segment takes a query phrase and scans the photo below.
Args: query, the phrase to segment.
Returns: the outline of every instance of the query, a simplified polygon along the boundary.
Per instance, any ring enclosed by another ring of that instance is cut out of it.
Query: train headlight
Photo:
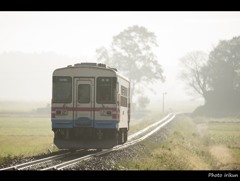
[[[56,110],[56,115],[60,116],[63,115],[68,115],[68,110],[67,109],[64,109],[60,110]]]
[[[56,110],[56,115],[61,115],[61,110]]]
[[[62,115],[68,115],[68,111],[66,110],[62,110]]]
[[[102,116],[112,116],[112,111],[110,110],[102,110],[100,114]]]

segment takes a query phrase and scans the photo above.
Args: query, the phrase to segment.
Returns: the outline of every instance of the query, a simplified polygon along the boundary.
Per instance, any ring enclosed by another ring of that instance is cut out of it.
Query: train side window
[[[120,105],[124,107],[127,107],[127,103],[128,99],[127,101],[128,92],[128,88],[124,86],[121,86],[121,99],[120,103],[122,103]]]
[[[90,85],[88,84],[79,84],[78,87],[78,102],[81,103],[89,103],[90,101]]]

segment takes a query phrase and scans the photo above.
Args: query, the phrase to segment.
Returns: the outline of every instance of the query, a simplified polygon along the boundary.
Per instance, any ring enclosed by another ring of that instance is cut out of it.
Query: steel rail
[[[118,145],[114,147],[97,153],[91,154],[78,158],[68,161],[52,166],[42,169],[40,170],[62,170],[67,167],[71,166],[81,161],[83,161],[88,160],[94,157],[95,157],[118,150],[123,149],[144,140],[152,135],[175,118],[176,114],[171,114],[173,113],[169,114],[165,117],[164,118],[140,131],[129,136],[130,138],[130,140],[124,144],[122,145]],[[154,127],[156,127],[148,133],[144,135],[139,138],[132,140],[134,138],[144,133]],[[131,140],[133,141],[130,141]]]
[[[66,153],[65,153],[53,156],[48,157],[41,159],[36,160],[24,163],[13,166],[8,167],[0,169],[0,171],[7,170],[21,170],[25,169],[29,167],[31,167],[38,164],[54,160],[60,158],[64,157],[72,152],[68,152]]]

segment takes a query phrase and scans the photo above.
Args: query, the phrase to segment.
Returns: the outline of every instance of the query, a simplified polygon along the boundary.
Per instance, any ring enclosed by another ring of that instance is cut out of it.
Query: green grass
[[[32,156],[47,153],[48,149],[51,145],[53,141],[53,133],[51,129],[51,122],[50,118],[42,117],[0,117],[0,164],[15,158],[22,157]],[[131,134],[140,130],[152,123],[155,122],[163,117],[163,115],[158,115],[153,118],[146,121],[136,122],[132,125],[130,123],[130,134]]]
[[[24,117],[0,117],[0,163],[7,157],[23,157],[36,155],[46,153],[48,149],[53,141],[53,133],[51,130],[51,122],[50,118],[46,118]]]

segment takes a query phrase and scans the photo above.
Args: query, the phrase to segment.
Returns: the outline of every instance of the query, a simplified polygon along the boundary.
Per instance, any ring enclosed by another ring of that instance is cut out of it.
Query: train
[[[52,130],[54,134],[53,143],[60,149],[68,149],[72,150],[81,149],[96,149],[100,150],[110,148],[120,144],[124,144],[128,139],[128,133],[130,126],[130,80],[124,76],[115,68],[110,67],[102,63],[94,63],[82,62],[54,70],[52,77],[52,89],[51,112],[51,116]]]

